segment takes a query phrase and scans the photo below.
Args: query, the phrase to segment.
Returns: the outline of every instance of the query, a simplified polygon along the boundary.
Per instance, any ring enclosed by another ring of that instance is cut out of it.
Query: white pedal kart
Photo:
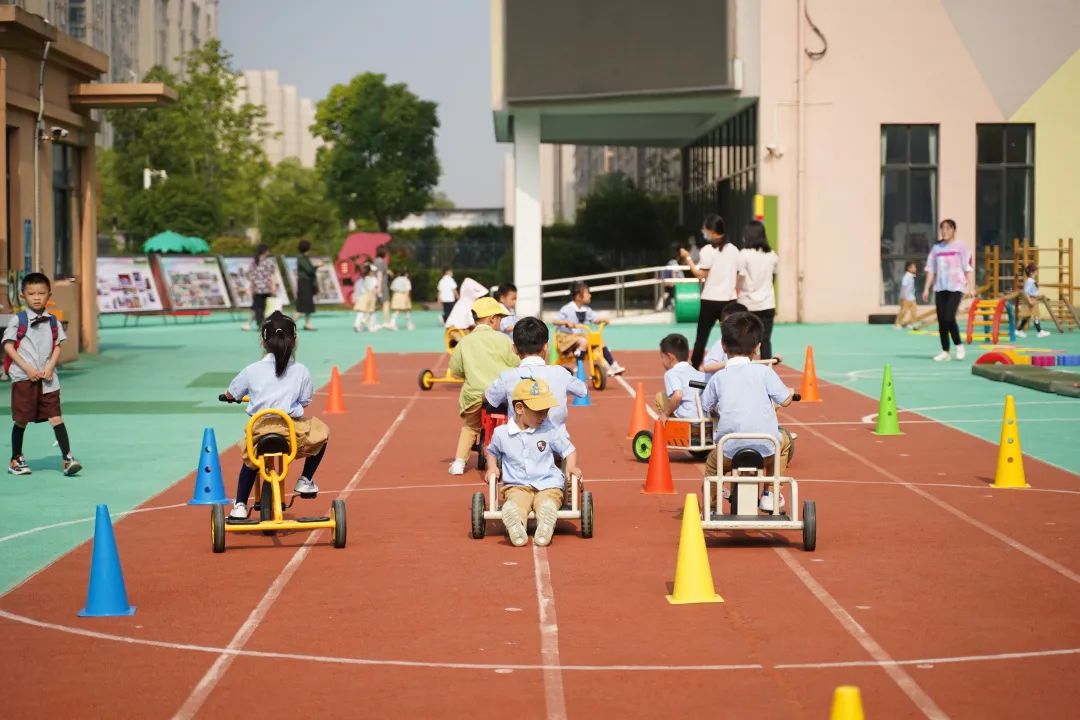
[[[764,531],[801,530],[804,550],[813,551],[816,546],[816,507],[813,501],[805,500],[800,508],[797,481],[791,477],[779,475],[779,463],[774,463],[774,474],[766,475],[763,469],[765,461],[756,450],[743,449],[736,452],[732,460],[731,475],[705,476],[703,483],[702,529],[707,530],[759,530]],[[731,433],[722,437],[717,448],[718,459],[722,459],[724,445],[733,441],[750,440],[773,444],[775,450],[773,457],[778,458],[782,446],[773,435],[753,433]],[[773,510],[767,513],[758,510],[758,485],[766,483],[773,499]],[[778,500],[785,485],[790,487],[790,515],[782,512]],[[712,509],[713,497],[717,498],[718,511],[721,507],[725,490],[730,498],[731,512],[726,514]]]
[[[583,490],[580,478],[576,476],[570,476],[570,492],[565,494],[564,505],[557,513],[557,520],[579,520],[581,537],[587,539],[593,537],[594,519],[593,500],[591,492]],[[488,493],[477,492],[472,496],[471,511],[471,537],[475,539],[485,538],[487,521],[502,521],[500,496],[497,480],[491,474],[488,478]],[[530,511],[528,519],[535,520],[535,513]]]

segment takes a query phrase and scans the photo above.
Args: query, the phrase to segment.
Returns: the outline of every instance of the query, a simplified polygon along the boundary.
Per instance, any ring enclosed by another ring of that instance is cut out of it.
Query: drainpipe
[[[46,40],[39,72],[38,95],[39,105],[34,134],[34,228],[33,267],[26,270],[31,271],[40,270],[40,157],[44,128],[43,124],[44,104],[44,87],[46,63],[51,45],[51,41]]]
[[[804,30],[805,0],[797,0],[797,41],[796,46],[797,60],[796,67],[797,71],[796,84],[797,93],[796,104],[796,179],[795,200],[797,296],[796,301],[797,322],[804,322],[805,251],[805,239],[804,235],[805,215],[804,183],[805,165],[804,155],[805,151],[805,41]]]

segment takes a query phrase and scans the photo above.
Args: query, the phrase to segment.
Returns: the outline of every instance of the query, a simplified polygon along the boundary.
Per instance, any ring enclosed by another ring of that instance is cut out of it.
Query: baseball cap
[[[508,316],[511,314],[509,310],[495,299],[489,296],[484,296],[475,301],[471,307],[472,312],[479,318],[484,318],[496,315]]]
[[[522,401],[529,408],[536,411],[553,408],[558,404],[547,383],[541,379],[525,378],[516,384],[511,394],[511,401]]]

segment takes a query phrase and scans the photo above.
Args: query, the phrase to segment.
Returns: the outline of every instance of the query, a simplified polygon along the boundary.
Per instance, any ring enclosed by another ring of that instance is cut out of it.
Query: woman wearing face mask
[[[680,258],[689,265],[691,273],[697,278],[705,281],[701,293],[700,309],[694,346],[690,361],[693,368],[699,368],[703,360],[711,329],[720,319],[726,305],[735,300],[737,294],[736,283],[740,252],[725,238],[725,225],[722,217],[714,214],[706,216],[701,233],[708,244],[701,249],[699,261],[695,263],[686,249],[680,250]]]

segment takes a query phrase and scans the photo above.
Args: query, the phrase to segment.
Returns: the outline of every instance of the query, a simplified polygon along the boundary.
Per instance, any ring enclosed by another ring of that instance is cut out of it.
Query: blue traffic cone
[[[222,477],[219,457],[213,428],[205,428],[202,440],[199,462],[196,474],[193,498],[186,504],[195,505],[229,504],[231,499],[226,497]]]
[[[586,376],[583,359],[579,357],[577,360],[577,370],[576,374],[577,378],[585,384],[587,391],[586,397],[577,397],[575,396],[572,402],[572,406],[591,406],[591,398],[588,392],[589,380]]]
[[[99,504],[96,509],[95,530],[89,584],[86,605],[77,615],[82,617],[132,616],[137,609],[128,604],[123,575],[107,505]]]

